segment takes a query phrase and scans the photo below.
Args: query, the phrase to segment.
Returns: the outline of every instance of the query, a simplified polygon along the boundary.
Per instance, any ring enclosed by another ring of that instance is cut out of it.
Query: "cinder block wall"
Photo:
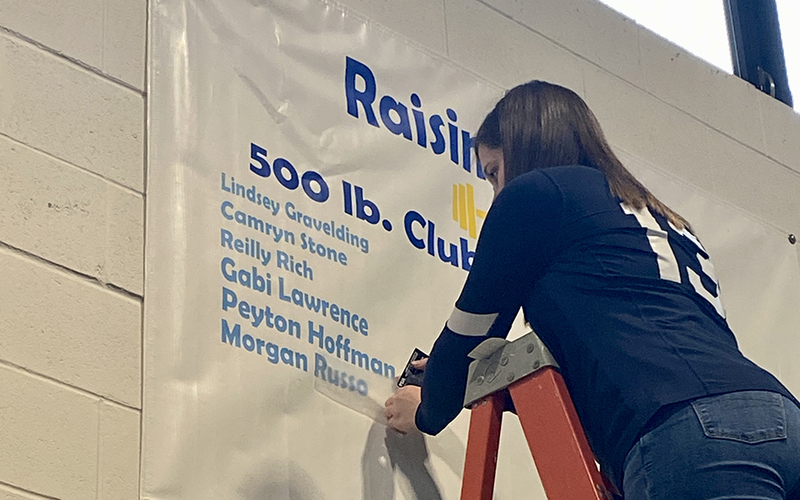
[[[144,216],[146,0],[0,0],[0,500],[51,498],[66,499],[139,499]]]
[[[145,84],[146,0],[0,0],[0,500],[47,498],[135,499],[139,497],[145,157]],[[760,93],[746,83],[713,68],[593,0],[342,0],[342,4],[506,88],[535,77],[567,85],[585,97],[597,114],[614,145],[788,231],[800,234],[800,116]]]

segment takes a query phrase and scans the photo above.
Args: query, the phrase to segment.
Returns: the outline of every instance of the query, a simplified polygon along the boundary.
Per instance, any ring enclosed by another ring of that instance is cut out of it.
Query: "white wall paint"
[[[141,413],[141,323],[144,223],[145,0],[0,0],[0,237],[0,421],[0,499],[63,498],[136,499],[139,495],[139,424]],[[790,233],[800,232],[800,116],[743,82],[716,69],[593,0],[343,0],[348,7],[506,88],[536,77],[572,86],[594,108],[613,144]]]

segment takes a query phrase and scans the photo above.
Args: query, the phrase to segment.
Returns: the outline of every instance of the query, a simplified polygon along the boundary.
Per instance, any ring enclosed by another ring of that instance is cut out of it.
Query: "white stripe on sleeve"
[[[481,314],[469,313],[455,307],[447,323],[447,327],[454,332],[461,335],[470,336],[485,336],[488,332],[497,317],[500,313]]]

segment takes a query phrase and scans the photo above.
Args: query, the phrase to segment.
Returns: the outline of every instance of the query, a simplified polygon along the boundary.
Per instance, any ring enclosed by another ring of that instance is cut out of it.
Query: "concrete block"
[[[611,145],[643,160],[668,173],[709,191],[715,181],[714,171],[708,166],[708,158],[711,153],[707,137],[713,132],[709,127],[688,114],[665,103],[643,91],[601,70],[587,71],[587,102],[597,116]],[[658,197],[657,186],[648,186]]]
[[[69,0],[56,2],[51,0],[5,0],[0,5],[0,25],[38,42],[47,47],[83,62],[140,89],[144,89],[145,44],[146,34],[146,0]]]
[[[77,271],[141,295],[143,287],[143,237],[144,229],[142,196],[67,164],[0,136],[0,184],[7,187],[5,196],[0,197],[0,241]]]
[[[585,76],[586,102],[598,119],[606,137],[613,146],[621,148],[641,158],[647,158],[653,151],[652,123],[655,108],[663,105],[644,91],[601,69],[585,67]]]
[[[0,359],[85,390],[134,407],[140,407],[141,358],[141,303],[75,276],[8,250],[0,249],[0,267],[3,285],[0,289],[0,301],[3,305],[0,315]]]
[[[144,237],[144,198],[138,195],[127,193],[123,195],[118,187],[108,183],[105,187],[107,204],[106,219],[106,232],[103,276],[103,280],[121,287],[139,295],[143,295]]]
[[[142,192],[144,181],[144,101],[142,96],[19,40],[0,34],[0,132],[24,143],[133,189]]]
[[[500,10],[529,27],[581,56],[630,82],[638,84],[641,79],[641,69],[638,43],[639,31],[638,25],[633,21],[596,0],[568,0],[537,2],[518,0],[481,0]]]
[[[478,0],[506,14],[525,25],[573,51],[579,53],[583,45],[583,36],[576,27],[577,18],[582,17],[582,13],[590,0],[570,0],[535,2],[524,0]]]
[[[342,4],[365,17],[377,22],[402,35],[409,38],[439,54],[446,54],[444,0],[433,1],[425,0],[408,0],[400,2],[388,0],[341,0]]]
[[[601,70],[586,72],[587,102],[597,116],[612,145],[646,161],[656,167],[670,173],[782,228],[795,231],[800,223],[800,200],[796,195],[800,190],[800,177],[792,171],[748,147],[706,126],[677,109]],[[651,187],[657,196],[658,187]]]
[[[509,88],[533,79],[540,79],[563,85],[583,95],[583,75],[581,61],[569,52],[528,28],[478,2],[465,2],[461,0],[446,0],[449,57],[457,62],[505,88]]]
[[[709,164],[716,178],[712,192],[721,198],[771,223],[788,232],[800,235],[800,175],[763,155],[720,134],[709,134],[710,146]]]
[[[139,500],[139,455],[140,433],[140,413],[120,406],[101,401],[99,405],[99,459],[98,500]]]
[[[758,119],[758,106],[753,97],[754,88],[748,83],[717,68],[642,27],[640,39],[643,71],[643,88],[654,95],[698,118],[702,121],[752,147],[763,150],[763,134]]]
[[[713,154],[709,146],[709,136],[714,133],[708,126],[682,111],[652,98],[649,127],[652,143],[652,148],[646,159],[671,174],[707,191],[711,189],[717,178],[709,161],[709,157]]]
[[[145,87],[145,51],[147,8],[147,0],[104,0],[105,6],[105,27],[103,41],[103,55],[102,70],[106,73],[122,80],[141,90]]]
[[[639,35],[640,27],[632,20],[596,0],[589,0],[579,7],[578,13],[575,17],[576,24],[575,28],[582,36],[579,52],[588,59],[610,72],[636,85],[641,84],[642,72],[639,44]]]
[[[103,0],[3,0],[0,4],[0,25],[32,39],[54,50],[65,54],[100,69],[103,57]]]
[[[96,399],[7,367],[0,365],[0,423],[0,481],[50,498],[95,499],[97,491],[98,412]]]
[[[754,99],[759,106],[763,128],[766,154],[796,172],[800,173],[800,114],[786,105],[753,88]],[[795,99],[800,99],[800,96],[795,96]]]
[[[0,484],[0,500],[48,500],[44,497],[8,487]]]

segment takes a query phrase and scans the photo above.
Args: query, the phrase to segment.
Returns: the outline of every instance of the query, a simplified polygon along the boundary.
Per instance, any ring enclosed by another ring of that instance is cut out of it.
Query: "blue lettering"
[[[446,141],[441,131],[441,128],[444,124],[442,117],[438,115],[434,115],[430,117],[429,121],[433,133],[435,137],[435,140],[431,142],[431,148],[435,154],[440,155],[446,150]]]
[[[464,238],[460,238],[461,259],[461,263],[462,269],[469,272],[474,258],[474,251],[469,250],[469,244],[468,240]]]
[[[410,243],[417,249],[426,250],[429,255],[436,256],[442,261],[456,267],[460,267],[466,271],[470,271],[474,256],[474,251],[470,249],[468,239],[460,238],[458,244],[446,242],[443,238],[436,236],[436,227],[433,221],[427,220],[417,212],[412,210],[407,212],[404,218],[405,233]],[[425,241],[414,233],[414,224],[418,224],[422,228],[427,228]]]
[[[282,158],[279,158],[274,161],[273,166],[276,178],[277,178],[281,185],[290,190],[296,189],[299,185],[299,179],[297,171],[293,165],[289,161]],[[288,178],[285,173],[285,172],[288,172]]]
[[[410,141],[415,133],[417,144],[425,149],[428,144],[428,132],[432,133],[433,139],[430,143],[431,150],[437,155],[443,154],[449,145],[450,159],[456,166],[460,163],[465,171],[471,172],[472,162],[471,158],[474,142],[469,132],[460,130],[457,124],[457,112],[451,108],[445,109],[448,120],[446,134],[443,130],[446,121],[438,114],[431,115],[428,119],[427,124],[420,97],[417,93],[411,93],[410,98],[414,125],[413,131],[408,107],[391,95],[383,95],[380,99],[378,106],[382,122],[389,131]],[[345,67],[345,94],[348,114],[356,118],[360,118],[359,103],[363,109],[367,123],[375,127],[380,128],[375,112],[374,105],[378,95],[375,75],[367,65],[352,58],[346,56]],[[346,197],[345,204],[345,212],[351,215],[351,208]],[[485,178],[481,169],[476,168],[476,174],[481,180]]]
[[[226,320],[222,318],[222,342],[227,343],[231,345],[235,345],[237,347],[241,347],[241,343],[240,339],[241,333],[239,324],[235,324],[233,331],[231,331]]]
[[[379,127],[372,105],[376,97],[376,84],[374,75],[369,67],[358,61],[346,56],[345,83],[345,87],[347,102],[347,112],[355,118],[359,118],[357,102],[361,102],[366,116],[367,122],[374,127]],[[356,76],[360,76],[364,86],[364,91],[359,91],[356,87]]]
[[[314,376],[326,381],[325,373],[327,366],[327,362],[323,356],[315,352],[315,363]]]
[[[302,177],[302,183],[303,189],[307,196],[318,203],[322,203],[328,200],[329,196],[329,188],[326,182],[319,173],[312,171],[306,171]],[[316,184],[317,190],[313,189],[312,183]]]
[[[230,268],[235,267],[235,261],[228,257],[224,257],[221,262],[221,270],[223,275],[227,281],[232,282],[236,282],[236,273]]]
[[[279,352],[280,350],[279,346],[271,342],[266,344],[267,360],[273,364],[277,364],[279,360]]]
[[[233,215],[230,215],[226,210],[232,209],[233,208],[233,204],[231,202],[227,201],[223,201],[221,208],[222,215],[228,220],[232,220],[234,219]]]
[[[407,140],[412,140],[412,134],[408,114],[407,106],[397,102],[393,97],[387,95],[381,98],[380,105],[380,112],[383,123],[390,131],[397,135],[403,135]],[[399,119],[396,123],[392,118],[391,111],[395,112]]]
[[[227,311],[230,308],[235,307],[238,302],[237,294],[231,290],[223,286],[222,291],[223,292],[222,307],[223,311]]]
[[[458,248],[455,244],[449,243],[450,252],[449,256],[446,254],[444,248],[446,243],[440,236],[437,240],[437,246],[439,258],[444,262],[449,262],[453,266],[458,267]]]
[[[457,164],[459,163],[458,144],[459,139],[458,134],[458,130],[457,126],[452,123],[449,123],[448,126],[450,142],[450,158],[453,163]],[[457,121],[457,116],[456,112],[452,109],[448,108],[446,111],[448,118],[453,122]]]
[[[243,345],[246,350],[252,352],[255,348],[255,340],[251,335],[247,334],[245,334],[242,338],[242,343]]]
[[[314,342],[317,338],[319,348],[322,349],[323,347],[324,325],[319,325],[319,330],[315,330],[313,321],[309,321],[309,329],[308,342],[312,345]]]
[[[426,225],[426,220],[417,212],[412,210],[412,211],[407,212],[404,218],[404,222],[405,232],[412,245],[419,249],[425,249],[425,242],[414,235],[412,225],[415,222],[419,224],[423,229]]]
[[[422,147],[427,147],[427,138],[424,114],[417,109],[412,110],[412,112],[414,117],[417,135],[417,143]],[[421,101],[418,95],[414,93],[410,96],[412,104],[415,108],[420,108],[421,106]]]

